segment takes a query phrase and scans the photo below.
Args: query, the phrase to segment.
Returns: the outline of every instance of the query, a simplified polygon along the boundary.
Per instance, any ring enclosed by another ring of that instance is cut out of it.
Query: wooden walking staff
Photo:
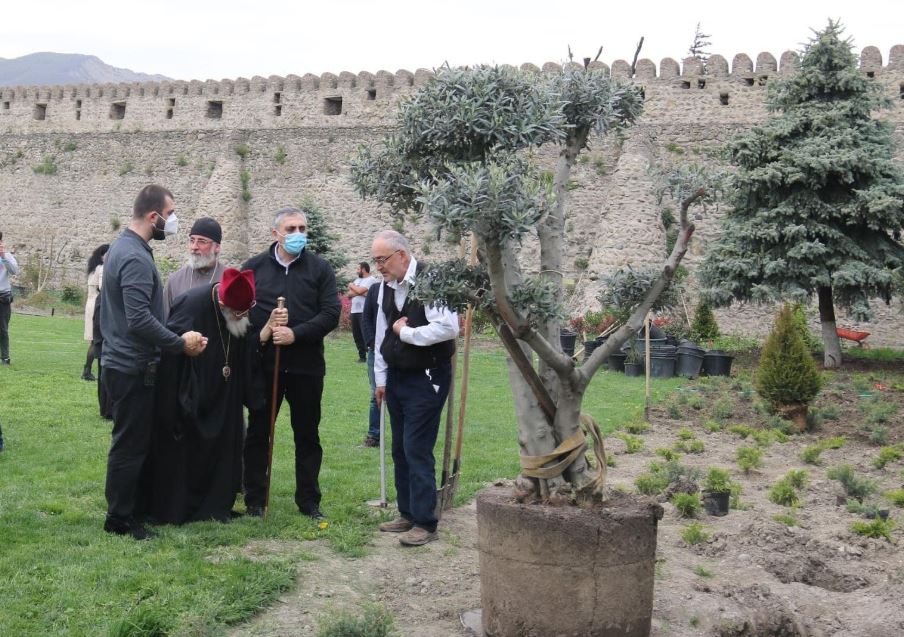
[[[268,445],[268,454],[266,476],[266,485],[264,507],[264,517],[268,512],[271,481],[273,449],[274,447],[275,425],[278,407],[277,399],[278,395],[279,375],[281,346],[274,343],[274,365],[272,385],[270,422]],[[277,309],[284,309],[285,305],[285,298],[281,296],[277,298]]]

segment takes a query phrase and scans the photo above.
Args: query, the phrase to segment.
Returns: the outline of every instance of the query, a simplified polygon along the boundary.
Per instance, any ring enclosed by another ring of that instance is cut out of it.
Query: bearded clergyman
[[[154,431],[150,452],[143,475],[140,502],[146,522],[176,524],[204,520],[228,521],[236,515],[232,509],[242,485],[242,456],[244,427],[243,408],[260,409],[263,405],[263,382],[260,377],[257,333],[249,333],[248,313],[255,304],[255,282],[253,272],[226,268],[221,282],[194,288],[177,298],[167,321],[169,329],[200,330],[209,335],[206,352],[194,358],[172,354],[164,357],[159,369]]]
[[[202,217],[195,221],[189,232],[188,255],[186,264],[168,277],[164,290],[163,298],[165,315],[168,315],[176,299],[187,291],[196,287],[208,286],[221,280],[225,269],[219,261],[222,239],[222,230],[220,225],[214,218]]]

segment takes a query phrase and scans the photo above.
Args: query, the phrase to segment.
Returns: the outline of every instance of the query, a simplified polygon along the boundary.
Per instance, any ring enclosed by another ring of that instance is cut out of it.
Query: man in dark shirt
[[[249,315],[253,328],[259,335],[267,384],[266,395],[267,403],[263,409],[250,410],[244,452],[244,481],[246,510],[249,515],[263,516],[268,481],[267,470],[269,430],[275,361],[274,345],[281,347],[277,406],[278,410],[284,396],[289,405],[295,446],[296,504],[302,513],[316,519],[324,518],[320,508],[321,494],[318,481],[323,452],[318,438],[325,367],[323,338],[338,325],[341,307],[336,286],[335,274],[327,261],[306,249],[307,237],[306,215],[296,207],[284,207],[276,212],[272,232],[274,243],[264,252],[247,261],[241,269],[255,271],[257,302]],[[286,299],[286,309],[275,312],[278,296]]]
[[[149,243],[150,239],[162,239],[177,232],[178,226],[172,194],[160,185],[148,185],[141,190],[135,200],[130,225],[111,246],[105,262],[100,322],[104,338],[101,379],[111,400],[114,424],[108,460],[105,492],[108,505],[104,531],[144,540],[152,535],[134,516],[139,478],[149,447],[153,419],[156,369],[161,350],[196,356],[204,350],[207,341],[200,333],[190,331],[180,336],[163,327],[162,286]]]
[[[368,376],[370,387],[370,402],[368,431],[363,443],[363,447],[379,447],[380,435],[380,411],[376,403],[375,388],[376,390],[374,367],[375,356],[374,349],[376,321],[380,283],[376,283],[369,288],[365,296],[365,301],[361,315],[361,330],[366,349]]]

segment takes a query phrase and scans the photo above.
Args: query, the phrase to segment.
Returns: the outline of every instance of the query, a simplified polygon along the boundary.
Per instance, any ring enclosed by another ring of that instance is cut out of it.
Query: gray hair
[[[293,206],[285,206],[276,211],[273,222],[273,228],[277,229],[283,217],[299,215],[305,217],[305,224],[307,224],[307,215],[300,209]]]
[[[404,250],[406,253],[411,254],[410,244],[406,238],[399,232],[390,229],[381,231],[376,234],[374,240],[380,240],[386,243],[388,247],[394,250]]]

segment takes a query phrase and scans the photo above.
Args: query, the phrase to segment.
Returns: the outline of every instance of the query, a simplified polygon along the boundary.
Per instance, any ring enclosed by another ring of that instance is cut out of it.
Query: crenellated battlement
[[[0,133],[64,132],[68,133],[148,130],[236,129],[306,126],[355,127],[366,125],[389,125],[394,101],[431,79],[435,72],[423,68],[412,72],[404,69],[393,72],[332,73],[208,80],[0,88]],[[749,100],[731,101],[731,90],[762,89],[772,76],[792,74],[797,68],[798,54],[787,50],[777,59],[769,52],[758,53],[755,61],[742,52],[729,59],[712,54],[705,63],[693,57],[683,59],[663,58],[658,65],[648,58],[639,59],[632,80],[644,86],[647,101],[655,109],[655,100],[683,89],[703,89],[714,96],[711,106],[747,108]],[[867,46],[860,52],[861,71],[887,84],[890,96],[899,99],[904,93],[904,45],[896,45],[890,49],[887,65],[877,47]],[[620,58],[610,65],[597,61],[590,66],[624,79],[631,76],[630,63]],[[561,64],[548,62],[539,67],[527,62],[520,69],[533,72],[560,72]]]

